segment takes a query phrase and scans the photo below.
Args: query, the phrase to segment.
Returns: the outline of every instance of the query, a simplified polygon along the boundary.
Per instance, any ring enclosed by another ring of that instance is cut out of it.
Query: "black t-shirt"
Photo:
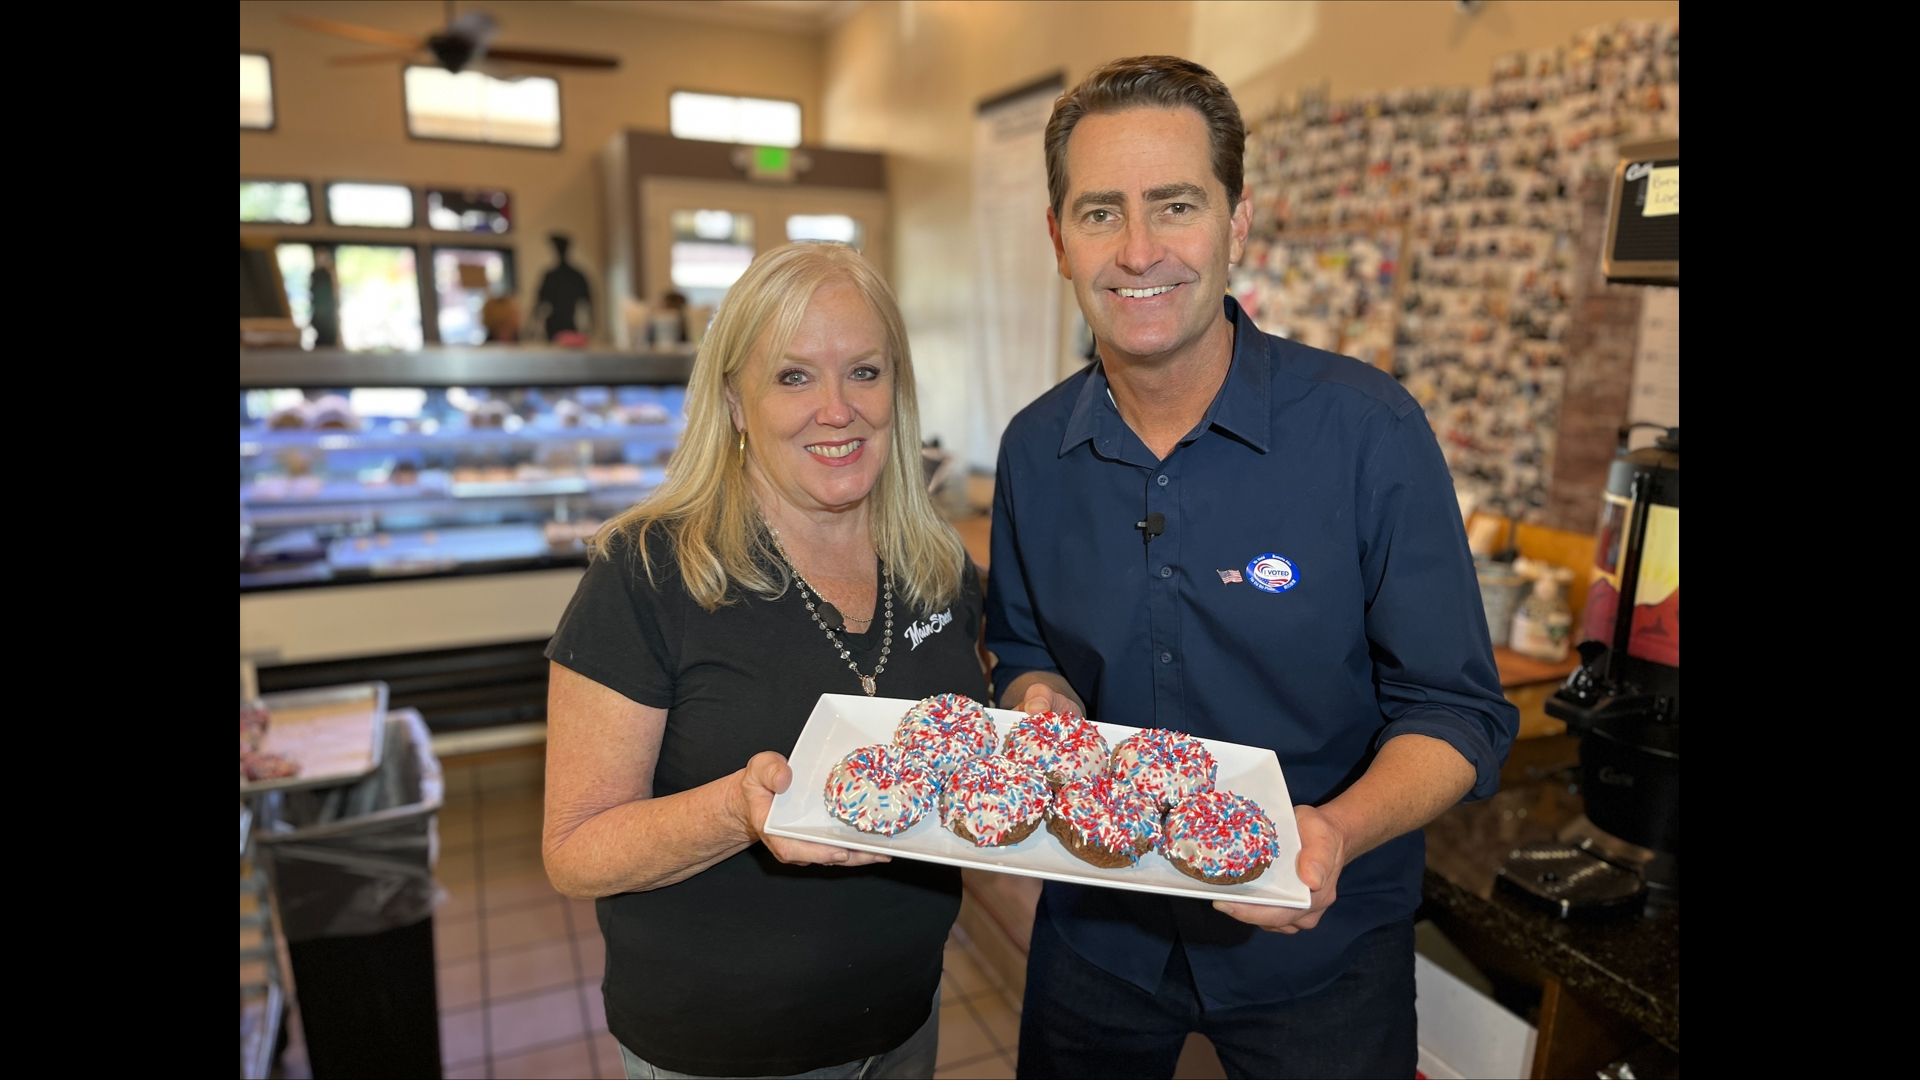
[[[925,1021],[940,975],[943,946],[960,904],[960,876],[954,868],[908,860],[854,869],[783,866],[759,843],[684,881],[658,889],[603,898],[596,907],[609,952],[603,986],[610,1032],[642,1058],[675,1072],[735,1076],[795,1074],[886,1052],[900,1045]],[[746,594],[710,613],[695,604],[674,568],[671,547],[656,531],[649,537],[654,583],[629,545],[616,543],[590,566],[547,651],[548,658],[639,703],[669,711],[652,789],[657,796],[684,791],[733,773],[761,750],[790,754],[821,693],[861,694],[860,682],[808,614],[795,588],[773,602]],[[980,582],[969,565],[963,595],[942,612],[914,612],[896,592],[892,652],[877,685],[880,696],[913,699],[951,691],[987,701],[988,689],[975,652],[984,607]],[[842,637],[862,672],[872,672],[885,621],[878,604],[871,630]]]

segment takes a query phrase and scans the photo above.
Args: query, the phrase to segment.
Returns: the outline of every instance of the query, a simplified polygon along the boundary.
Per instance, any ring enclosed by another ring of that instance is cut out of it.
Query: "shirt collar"
[[[1234,346],[1227,378],[1203,419],[1187,441],[1214,426],[1262,454],[1269,450],[1271,375],[1267,336],[1255,326],[1234,298],[1224,297],[1225,314],[1234,328]],[[1103,363],[1096,361],[1075,402],[1059,452],[1062,457],[1082,443],[1099,439],[1106,424],[1124,425],[1113,403]]]

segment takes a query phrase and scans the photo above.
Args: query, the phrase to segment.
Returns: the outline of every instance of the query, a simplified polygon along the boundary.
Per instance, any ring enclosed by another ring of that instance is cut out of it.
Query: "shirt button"
[[[1171,566],[1163,566],[1159,575],[1163,578],[1169,578],[1173,572]]]
[[[1160,661],[1164,664],[1172,662],[1172,654],[1169,652],[1162,652],[1160,655]]]
[[[1168,485],[1169,481],[1169,476],[1162,474],[1158,476],[1157,481],[1158,485],[1164,487]]]

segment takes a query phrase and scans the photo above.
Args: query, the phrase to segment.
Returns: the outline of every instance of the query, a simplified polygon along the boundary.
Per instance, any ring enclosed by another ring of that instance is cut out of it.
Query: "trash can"
[[[438,854],[437,817],[445,787],[425,723],[416,710],[395,710],[388,715],[380,768],[360,781],[340,787],[267,793],[258,800],[257,844],[268,872],[290,954],[293,987],[314,1077],[439,1077],[441,1072],[432,915],[437,893],[432,871]]]

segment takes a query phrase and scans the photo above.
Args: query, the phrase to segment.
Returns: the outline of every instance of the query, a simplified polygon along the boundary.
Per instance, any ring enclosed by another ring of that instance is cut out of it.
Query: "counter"
[[[1534,1075],[1556,1075],[1578,1067],[1568,1058],[1596,1058],[1602,1065],[1650,1038],[1677,1052],[1679,1048],[1679,913],[1677,909],[1642,918],[1596,923],[1566,922],[1528,908],[1495,889],[1495,877],[1506,854],[1517,846],[1549,840],[1584,821],[1577,781],[1577,740],[1563,736],[1518,741],[1503,772],[1501,790],[1491,799],[1456,806],[1428,826],[1423,917],[1432,918],[1476,963],[1539,987],[1540,1059]]]

